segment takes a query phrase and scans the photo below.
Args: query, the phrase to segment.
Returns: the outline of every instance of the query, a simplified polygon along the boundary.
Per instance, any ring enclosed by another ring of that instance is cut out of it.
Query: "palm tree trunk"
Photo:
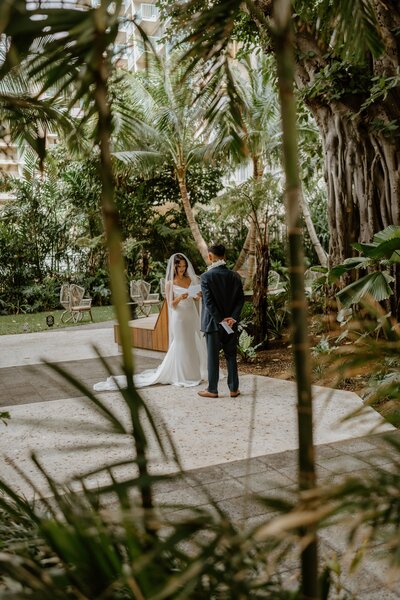
[[[261,344],[262,350],[266,341],[268,327],[267,316],[268,303],[267,298],[268,277],[270,268],[270,257],[267,226],[263,228],[258,227],[258,234],[256,244],[256,254],[257,268],[254,275],[253,294],[253,304],[254,314],[253,318],[254,326],[254,340],[255,344]]]
[[[304,285],[304,254],[301,223],[301,190],[298,159],[296,105],[293,88],[295,65],[294,45],[293,41],[291,0],[275,0],[273,8],[274,32],[274,50],[277,63],[278,82],[283,136],[283,154],[286,183],[286,199],[289,249],[289,269],[291,293],[292,328],[292,342],[296,374],[299,445],[299,492],[306,491],[315,487],[316,483],[313,436],[311,376],[311,362],[309,348],[307,306]],[[302,532],[311,540],[301,552],[301,592],[303,600],[318,600],[320,596],[318,582],[317,540],[314,527],[306,526]]]
[[[190,229],[197,247],[202,257],[206,264],[209,264],[208,255],[208,250],[207,245],[201,233],[194,216],[192,207],[190,203],[189,197],[186,184],[186,173],[184,167],[177,167],[176,172],[182,202],[185,212]]]
[[[233,270],[238,271],[243,265],[248,256],[250,256],[247,273],[246,274],[245,288],[248,289],[251,287],[253,281],[256,264],[256,250],[257,230],[255,220],[252,218],[246,238]],[[256,182],[261,180],[264,171],[264,167],[259,156],[257,155],[252,155],[253,169],[253,177]]]
[[[249,227],[243,246],[238,257],[234,266],[233,270],[236,271],[240,270],[244,263],[250,251],[252,238],[254,235],[255,228],[254,221],[252,220]]]
[[[328,256],[321,244],[318,238],[310,212],[308,203],[306,199],[302,193],[301,195],[301,203],[303,214],[304,219],[307,229],[310,238],[316,253],[321,266],[328,267]]]
[[[250,239],[248,255],[248,261],[246,277],[245,283],[244,285],[245,289],[250,289],[253,284],[253,280],[257,262],[256,257],[257,233],[257,228],[255,224],[253,218],[249,230],[251,235]]]
[[[146,438],[141,424],[139,412],[141,407],[140,398],[134,388],[133,381],[133,367],[131,337],[128,322],[130,318],[128,307],[128,298],[124,273],[124,262],[122,252],[118,213],[114,198],[115,192],[112,166],[110,141],[112,132],[112,120],[108,97],[108,88],[109,66],[103,54],[104,45],[101,37],[108,34],[102,28],[98,32],[97,69],[95,76],[96,83],[94,94],[95,103],[98,116],[98,128],[97,132],[100,151],[101,178],[102,182],[101,201],[104,226],[109,257],[110,284],[113,302],[120,329],[124,369],[127,379],[129,404],[133,428],[139,474],[144,479],[148,479],[148,473],[146,453]],[[153,507],[151,486],[147,484],[141,487],[142,505],[146,510]]]

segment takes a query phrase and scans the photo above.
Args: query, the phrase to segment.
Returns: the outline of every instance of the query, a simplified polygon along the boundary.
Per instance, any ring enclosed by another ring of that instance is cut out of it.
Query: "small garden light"
[[[55,320],[53,315],[48,315],[46,318],[46,323],[48,327],[53,327]]]

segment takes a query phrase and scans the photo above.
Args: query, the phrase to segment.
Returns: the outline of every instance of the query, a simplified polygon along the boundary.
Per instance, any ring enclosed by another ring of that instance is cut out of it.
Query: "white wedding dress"
[[[174,309],[169,309],[170,329],[172,338],[166,356],[157,369],[147,370],[134,376],[134,383],[137,388],[147,387],[156,384],[170,384],[183,387],[198,386],[202,380],[207,380],[207,352],[204,338],[201,334],[199,312],[194,299],[188,298],[180,301]],[[92,387],[96,391],[109,391],[116,390],[120,387],[126,387],[126,376],[113,376],[102,382],[97,383]],[[188,289],[173,284],[173,291],[174,298],[186,292]]]

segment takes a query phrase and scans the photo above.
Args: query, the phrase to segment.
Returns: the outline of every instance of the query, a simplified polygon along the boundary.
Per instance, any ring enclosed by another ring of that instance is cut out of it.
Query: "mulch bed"
[[[288,334],[285,334],[282,338],[270,341],[266,350],[257,351],[256,358],[246,361],[239,355],[238,362],[239,372],[243,374],[252,374],[293,381],[295,381],[293,354]],[[367,377],[359,375],[351,379],[347,379],[341,382],[337,387],[341,389],[360,393],[366,385]],[[333,384],[322,375],[320,379],[313,373],[313,384],[328,387]],[[310,341],[311,348],[320,341],[322,335],[312,335]],[[331,332],[331,337],[336,338],[341,332]],[[319,359],[312,359],[314,364]]]

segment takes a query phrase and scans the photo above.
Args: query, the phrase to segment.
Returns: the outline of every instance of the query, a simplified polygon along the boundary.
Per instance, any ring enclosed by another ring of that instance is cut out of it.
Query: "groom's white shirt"
[[[219,260],[214,262],[210,265],[207,267],[207,271],[208,271],[216,267],[221,266],[226,264],[226,261],[222,259]]]

